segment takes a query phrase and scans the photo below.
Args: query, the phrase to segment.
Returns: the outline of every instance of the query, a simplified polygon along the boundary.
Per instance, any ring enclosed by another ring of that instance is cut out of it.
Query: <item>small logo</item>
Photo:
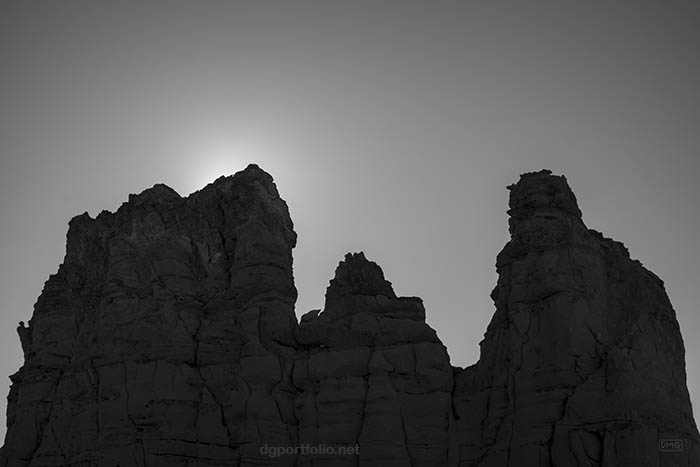
[[[683,451],[684,447],[684,439],[660,439],[658,446],[660,452],[676,452]]]

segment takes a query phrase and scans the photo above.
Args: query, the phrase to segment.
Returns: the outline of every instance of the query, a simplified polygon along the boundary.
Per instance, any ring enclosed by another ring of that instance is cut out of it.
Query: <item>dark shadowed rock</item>
[[[525,174],[510,190],[510,240],[497,258],[498,284],[492,295],[497,308],[481,344],[481,358],[477,364],[456,372],[454,402],[457,419],[454,432],[460,464],[486,467],[607,466],[700,466],[700,447],[686,385],[683,343],[675,314],[660,280],[631,257],[623,245],[585,227],[575,198],[564,177],[545,171]],[[659,439],[685,439],[681,452],[659,452]]]
[[[300,443],[336,445],[360,445],[360,465],[404,466],[409,465],[445,465],[447,461],[450,419],[452,415],[451,393],[453,385],[452,370],[446,350],[435,333],[426,323],[422,300],[411,297],[397,297],[378,265],[366,259],[363,253],[347,255],[337,268],[326,294],[326,309],[319,314],[316,310],[304,316],[297,332],[297,340],[304,351],[294,368],[293,382],[300,391],[296,403]],[[357,458],[332,456],[315,456],[300,459],[299,466],[357,465]]]
[[[295,439],[294,400],[296,394],[289,377],[295,354],[293,305],[296,297],[292,276],[292,250],[296,239],[286,205],[279,196],[270,175],[253,165],[231,177],[224,177],[184,199],[163,184],[132,196],[114,213],[102,212],[95,220],[85,214],[71,220],[64,263],[47,282],[27,328],[19,328],[26,357],[24,366],[12,377],[13,385],[9,398],[7,435],[1,465],[159,466],[188,465],[235,465],[269,459],[258,452],[260,443],[289,444]]]
[[[97,466],[121,467],[294,465],[301,466],[643,467],[700,467],[700,442],[687,393],[683,341],[662,281],[629,256],[625,246],[587,228],[567,180],[548,171],[525,174],[510,188],[510,240],[497,257],[498,283],[492,294],[496,310],[482,342],[480,361],[465,369],[451,367],[446,349],[425,321],[425,310],[419,297],[397,297],[379,266],[360,253],[346,255],[329,284],[324,309],[307,312],[297,325],[291,251],[297,241],[285,202],[280,198],[271,176],[253,164],[233,176],[221,178],[185,199],[162,183],[133,196],[114,213],[104,211],[94,219],[86,213],[70,221],[64,262],[46,283],[29,324],[17,327],[26,362],[11,378],[5,445],[0,453],[0,467]],[[274,458],[268,448],[294,447],[359,446],[359,456],[299,451]]]

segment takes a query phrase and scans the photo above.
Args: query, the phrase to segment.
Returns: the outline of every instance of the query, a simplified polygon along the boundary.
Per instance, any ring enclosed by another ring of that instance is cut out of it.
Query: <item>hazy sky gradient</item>
[[[299,315],[323,305],[323,292],[345,252],[362,250],[381,266],[399,294],[421,296],[426,303],[428,321],[449,349],[453,364],[465,366],[478,359],[478,346],[494,309],[489,294],[496,282],[494,259],[507,240],[507,189],[522,172],[547,168],[567,176],[577,196],[587,225],[625,243],[632,254],[665,281],[685,338],[689,384],[696,409],[700,401],[700,314],[697,309],[700,268],[697,171],[700,148],[700,18],[694,2],[670,1],[510,1],[227,1],[62,1],[3,1],[0,5],[0,239],[0,379],[16,371],[22,361],[16,323],[28,320],[44,282],[62,261],[68,220],[75,215],[116,209],[128,196],[163,181],[185,196],[223,174],[232,174],[253,161],[272,174],[289,206],[300,239],[294,253]],[[4,396],[0,423],[4,434]]]

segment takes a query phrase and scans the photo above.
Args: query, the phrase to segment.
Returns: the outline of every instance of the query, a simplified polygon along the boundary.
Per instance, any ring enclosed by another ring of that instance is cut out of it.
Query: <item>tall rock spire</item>
[[[546,170],[525,174],[510,188],[509,227],[511,238],[497,257],[498,283],[491,294],[496,309],[482,341],[479,362],[465,369],[451,367],[446,349],[428,323],[421,298],[397,296],[379,266],[360,253],[345,255],[327,289],[324,310],[309,311],[296,323],[292,254],[297,239],[287,207],[269,174],[254,165],[232,176],[222,177],[185,199],[163,184],[132,196],[115,213],[103,212],[94,219],[85,213],[70,221],[64,262],[46,283],[30,321],[17,327],[26,362],[11,378],[5,446],[0,453],[0,467],[97,466],[101,467],[232,466],[266,465],[310,467],[331,465],[489,467],[699,467],[700,441],[687,390],[683,342],[676,317],[661,280],[633,259],[623,245],[587,228],[567,180]],[[353,449],[338,456],[338,447]]]
[[[584,227],[576,200],[563,176],[554,176],[547,170],[523,175],[510,189],[510,241],[497,257],[498,283],[492,295],[497,308],[482,343],[480,362],[457,373],[454,401],[458,419],[455,428],[461,463],[484,467],[645,465],[650,466],[700,466],[700,444],[686,385],[683,343],[674,312],[660,279],[631,258],[625,246]],[[659,443],[666,439],[684,439],[684,448],[678,452],[659,451]]]
[[[301,390],[297,397],[297,417],[299,421],[299,443],[356,446],[360,448],[358,457],[300,457],[298,466],[355,465],[397,467],[415,465],[446,465],[448,461],[450,424],[452,419],[452,401],[453,375],[446,349],[433,329],[425,323],[425,312],[422,301],[415,297],[397,297],[377,264],[367,259],[363,253],[347,254],[339,265],[326,293],[326,306],[323,312],[314,311],[304,316],[297,332],[297,339],[303,350],[295,365],[294,384]]]

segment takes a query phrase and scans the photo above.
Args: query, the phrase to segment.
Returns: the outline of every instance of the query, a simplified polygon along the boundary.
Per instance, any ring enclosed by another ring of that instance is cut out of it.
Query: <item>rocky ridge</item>
[[[587,228],[565,178],[543,171],[525,174],[510,189],[510,239],[497,258],[498,284],[491,294],[496,310],[481,345],[480,361],[466,369],[452,367],[445,347],[425,321],[425,310],[419,297],[398,297],[379,266],[360,253],[345,255],[327,289],[324,310],[310,311],[297,324],[291,252],[297,240],[286,204],[280,197],[271,176],[254,164],[232,176],[223,177],[185,199],[163,184],[134,195],[115,212],[79,216],[70,221],[64,263],[47,281],[28,324],[17,327],[26,362],[11,378],[5,445],[0,454],[0,466],[113,466],[398,466],[531,467],[700,466],[700,438],[693,417],[686,384],[683,340],[662,281],[631,257],[623,245]],[[666,450],[663,440],[682,440]],[[357,448],[339,455],[339,447]]]

